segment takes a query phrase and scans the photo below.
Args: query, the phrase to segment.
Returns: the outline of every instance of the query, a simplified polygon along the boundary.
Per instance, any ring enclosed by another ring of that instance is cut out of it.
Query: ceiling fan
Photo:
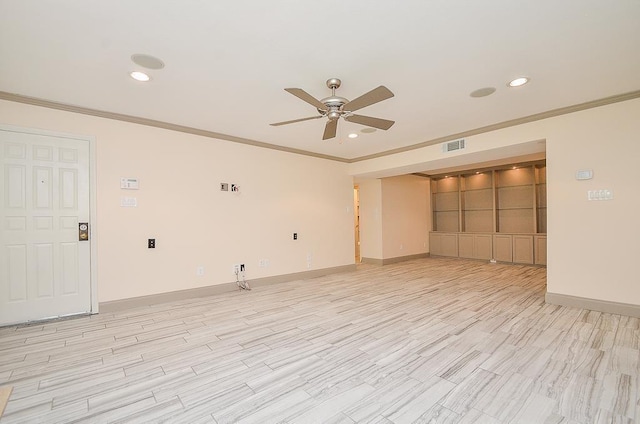
[[[316,116],[269,124],[273,126],[277,126],[326,117],[328,118],[323,135],[323,140],[327,140],[336,136],[337,124],[340,117],[344,118],[346,121],[380,129],[387,130],[395,123],[394,121],[355,114],[352,112],[395,96],[392,92],[384,86],[380,86],[351,101],[335,95],[335,90],[340,87],[341,83],[340,79],[334,78],[327,80],[326,84],[332,91],[331,96],[318,100],[300,88],[285,88],[286,91],[317,108],[320,115]]]

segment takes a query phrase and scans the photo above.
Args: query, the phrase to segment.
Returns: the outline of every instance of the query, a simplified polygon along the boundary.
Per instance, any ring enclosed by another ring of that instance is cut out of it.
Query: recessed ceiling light
[[[476,98],[484,97],[488,96],[492,94],[496,91],[496,87],[486,87],[474,91],[470,93],[470,96]]]
[[[165,65],[161,60],[155,57],[149,55],[141,54],[135,54],[131,56],[131,60],[136,64],[145,68],[150,69],[158,70],[159,69],[163,69]]]
[[[529,82],[529,78],[527,77],[518,77],[509,82],[508,85],[510,87],[518,87],[523,85]]]
[[[146,82],[150,80],[150,76],[143,72],[138,71],[134,71],[130,73],[130,76],[137,81]]]
[[[367,127],[369,128],[365,128],[361,130],[361,133],[372,133],[376,131],[376,129],[374,128]]]
[[[353,139],[358,137],[358,134],[356,133],[349,133],[348,136],[349,138]]]

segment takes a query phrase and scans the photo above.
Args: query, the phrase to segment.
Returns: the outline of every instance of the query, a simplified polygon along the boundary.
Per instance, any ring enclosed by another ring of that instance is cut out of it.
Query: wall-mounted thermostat
[[[135,190],[139,189],[139,180],[136,178],[121,178],[120,182],[121,182],[120,188],[123,189]]]
[[[576,171],[576,179],[579,180],[588,180],[593,178],[593,171],[591,170],[580,170]]]

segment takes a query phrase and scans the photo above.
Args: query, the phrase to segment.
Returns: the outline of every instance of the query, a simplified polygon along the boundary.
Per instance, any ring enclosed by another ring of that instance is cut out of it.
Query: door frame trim
[[[89,312],[94,314],[99,312],[98,293],[98,281],[97,266],[98,262],[97,253],[97,190],[96,165],[97,161],[96,148],[96,140],[95,136],[81,135],[41,129],[16,126],[4,124],[0,124],[0,130],[14,132],[47,136],[59,138],[66,138],[89,143],[89,194],[90,242],[90,302],[91,308]]]

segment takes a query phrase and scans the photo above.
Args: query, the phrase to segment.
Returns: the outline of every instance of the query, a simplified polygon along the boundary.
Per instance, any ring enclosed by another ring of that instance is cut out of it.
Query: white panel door
[[[19,132],[0,129],[0,185],[2,206],[0,210],[0,325],[17,323],[87,312],[91,311],[90,241],[79,241],[79,223],[89,223],[89,141]]]

